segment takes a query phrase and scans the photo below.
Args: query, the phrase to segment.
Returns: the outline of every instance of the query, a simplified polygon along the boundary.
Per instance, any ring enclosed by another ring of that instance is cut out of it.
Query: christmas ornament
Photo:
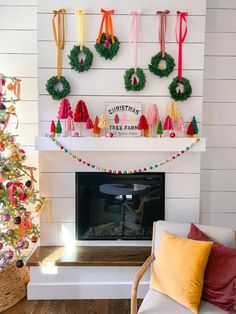
[[[188,16],[188,12],[183,12],[177,11],[177,19],[176,36],[179,47],[178,56],[178,76],[174,78],[172,82],[169,86],[170,93],[172,98],[177,101],[183,101],[187,99],[191,96],[192,92],[192,90],[190,82],[188,79],[184,78],[182,73],[183,71],[183,60],[182,62],[183,57],[182,46],[186,38],[187,34],[187,21],[186,17]],[[185,29],[183,29],[183,22],[185,25]],[[179,30],[179,34],[178,35],[177,30]]]
[[[101,9],[101,13],[103,13],[103,16],[98,37],[96,41],[95,47],[96,51],[100,54],[100,56],[110,60],[115,56],[116,56],[119,50],[120,43],[117,37],[115,35],[114,37],[113,29],[113,25],[112,21],[111,14],[114,14],[114,10],[109,10],[107,11],[103,9]],[[105,32],[103,32],[103,29],[105,25]]]
[[[24,264],[23,260],[17,260],[16,262],[16,266],[17,268],[21,268],[25,265]]]
[[[61,51],[64,49],[65,45],[65,9],[61,9],[59,10],[54,10],[53,13],[53,22],[52,20],[54,39],[56,44],[57,50],[57,76],[54,76],[49,79],[46,84],[46,89],[50,95],[51,95],[54,100],[59,100],[67,96],[70,92],[70,85],[69,83],[64,76],[61,75],[62,71],[61,66]],[[56,17],[57,19],[57,27],[56,24]],[[62,20],[62,25],[61,23]]]
[[[36,236],[32,236],[31,239],[32,244],[33,243],[37,243],[38,239],[38,237]]]
[[[71,158],[81,164],[94,170],[110,173],[117,174],[129,174],[141,172],[145,172],[149,170],[153,170],[160,167],[170,163],[189,151],[199,142],[200,142],[200,138],[196,138],[190,145],[183,148],[182,150],[163,161],[143,168],[138,169],[124,170],[120,170],[103,167],[97,165],[82,159],[81,157],[76,155],[58,141],[58,139],[54,136],[50,134],[46,134],[47,137],[50,138],[53,143],[59,147],[61,151],[62,151],[66,154]]]
[[[25,241],[23,240],[19,240],[17,243],[17,247],[22,249],[22,247],[23,249],[25,245]]]
[[[138,56],[137,58],[138,52],[138,43],[140,40],[141,35],[140,28],[140,18],[141,10],[133,12],[131,12],[132,17],[132,21],[131,32],[130,42],[133,43],[134,57],[134,67],[126,70],[124,77],[124,81],[126,90],[129,91],[138,91],[142,90],[145,86],[146,81],[146,77],[142,69],[141,69],[137,67],[138,61]]]
[[[173,71],[175,66],[175,62],[172,56],[166,53],[165,48],[165,44],[166,24],[166,19],[167,15],[171,12],[168,10],[164,10],[166,11],[159,11],[155,12],[160,16],[159,37],[160,47],[160,52],[153,56],[151,60],[151,64],[149,64],[149,70],[154,74],[162,78],[163,77],[168,77]]]
[[[18,216],[14,218],[14,224],[18,224],[17,225],[21,223],[21,218],[22,217]]]
[[[25,186],[29,188],[30,187],[32,183],[31,180],[27,180],[25,184]]]
[[[6,222],[10,220],[10,214],[8,213],[4,213],[2,216],[2,221]]]
[[[91,68],[93,60],[93,54],[90,49],[84,46],[85,44],[85,21],[84,23],[85,12],[81,9],[80,9],[75,12],[77,18],[78,38],[78,45],[73,47],[73,48],[70,52],[69,58],[71,67],[74,70],[78,72],[82,72],[87,71]]]
[[[13,258],[14,254],[15,253],[11,250],[8,250],[5,254],[5,258],[8,259],[8,260]]]
[[[171,138],[175,138],[176,134],[173,132],[171,132],[170,135]]]

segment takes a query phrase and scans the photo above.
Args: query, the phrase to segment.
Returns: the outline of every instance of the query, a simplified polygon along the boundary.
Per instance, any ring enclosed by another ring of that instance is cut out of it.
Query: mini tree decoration
[[[185,129],[184,121],[182,116],[180,116],[176,124],[176,130],[178,133],[178,135],[179,137],[183,136]]]
[[[147,120],[145,116],[143,115],[142,114],[139,120],[138,129],[142,131],[143,131],[143,135],[144,137],[148,137],[149,133],[149,128]]]
[[[162,137],[163,133],[163,129],[161,120],[160,120],[157,125],[157,127],[156,131],[157,137]]]
[[[99,136],[101,132],[101,130],[98,125],[99,123],[99,119],[97,115],[95,118],[93,130],[93,133],[95,137],[99,137]]]
[[[68,99],[64,98],[60,103],[59,111],[58,112],[58,116],[57,118],[61,120],[64,120],[65,124],[64,131],[64,136],[66,136],[66,121],[69,117],[71,118],[73,117],[73,113]]]
[[[55,134],[56,128],[56,126],[54,121],[53,119],[51,123],[50,132],[51,134]]]
[[[142,69],[137,67],[138,61],[138,43],[140,40],[141,35],[140,30],[140,16],[141,10],[133,12],[131,12],[132,18],[131,37],[130,42],[133,43],[134,55],[134,67],[126,70],[124,77],[124,81],[126,90],[129,91],[138,91],[142,90],[145,86],[146,81],[146,77],[145,74]]]
[[[173,122],[177,122],[179,120],[180,116],[181,116],[179,107],[176,102],[172,100],[168,105],[168,114],[170,117],[172,121]]]
[[[165,44],[166,24],[166,20],[167,14],[171,13],[167,10],[164,11],[157,11],[156,13],[161,16],[160,17],[159,37],[160,47],[160,52],[154,56],[153,56],[151,60],[151,64],[149,64],[149,70],[154,74],[162,78],[163,77],[168,77],[173,71],[175,66],[175,62],[172,56],[166,53],[165,48]]]
[[[93,60],[93,54],[89,48],[85,47],[85,26],[84,19],[85,13],[82,9],[78,9],[75,13],[77,17],[78,37],[78,44],[75,46],[73,48],[70,52],[69,56],[71,68],[78,72],[82,72],[87,71],[89,70],[92,64]],[[81,55],[85,55],[85,59],[81,56]]]
[[[118,124],[120,120],[118,114],[116,114],[114,118],[115,125],[116,124]]]
[[[170,131],[173,131],[173,126],[171,118],[168,114],[164,122],[163,126],[163,130],[167,132],[166,133],[170,136],[170,134],[174,133]],[[171,137],[173,137],[172,135]]]
[[[62,74],[62,70],[61,61],[62,60],[61,53],[65,46],[65,9],[62,9],[58,10],[54,10],[53,13],[53,18],[52,22],[53,24],[53,28],[54,38],[57,49],[57,76],[53,76],[49,78],[46,84],[46,89],[50,95],[51,95],[54,100],[58,100],[62,99],[67,96],[70,92],[70,85],[69,83],[64,76],[60,75]],[[57,24],[56,21],[56,17],[57,19]]]
[[[62,132],[62,128],[59,118],[56,125],[56,130],[55,131],[56,135],[60,136],[60,135]]]
[[[193,122],[190,122],[190,123],[187,130],[187,134],[189,137],[193,137],[194,133]]]
[[[115,56],[116,56],[119,50],[120,43],[117,37],[115,35],[114,37],[113,29],[113,25],[112,21],[111,14],[114,14],[114,10],[109,10],[107,11],[103,9],[101,9],[101,13],[103,13],[103,16],[100,29],[97,40],[96,41],[95,47],[96,51],[100,54],[100,56],[110,60]],[[103,29],[105,23],[105,32],[103,32]]]
[[[149,111],[148,116],[148,123],[151,128],[151,132],[150,130],[151,135],[153,134],[153,130],[155,126],[156,126],[160,119],[160,115],[156,104],[152,104]]]
[[[170,94],[173,99],[177,101],[183,101],[187,99],[191,96],[192,92],[192,88],[189,80],[183,77],[183,48],[182,46],[186,38],[187,34],[187,19],[188,13],[186,12],[181,12],[177,11],[177,19],[176,36],[179,47],[178,56],[178,76],[174,78],[172,82],[169,86],[169,88]],[[183,25],[185,25],[185,27],[183,30]],[[179,32],[177,35],[177,31]]]
[[[92,130],[94,127],[94,125],[92,120],[89,116],[86,122],[86,129],[88,130]]]
[[[85,103],[83,100],[81,100],[77,103],[76,108],[74,114],[74,121],[78,123],[80,123],[80,132],[80,136],[82,136],[82,125],[81,123],[86,123],[87,120],[89,116],[86,104]]]
[[[98,125],[99,128],[103,130],[104,130],[104,134],[105,136],[105,131],[107,127],[107,117],[105,113],[103,113],[100,118]]]
[[[197,122],[195,117],[194,115],[192,120],[193,126],[193,131],[194,135],[197,135],[199,131],[198,128]]]
[[[72,132],[76,131],[75,130],[74,122],[72,117],[70,116],[69,116],[66,122],[66,127],[65,131],[66,135],[72,136]]]

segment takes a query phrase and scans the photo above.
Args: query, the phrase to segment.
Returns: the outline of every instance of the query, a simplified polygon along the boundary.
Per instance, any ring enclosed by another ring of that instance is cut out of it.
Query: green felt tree
[[[63,133],[62,132],[62,127],[60,121],[61,120],[58,120],[56,126],[56,132],[54,133],[59,134]]]
[[[157,125],[157,127],[156,132],[158,137],[162,137],[163,133],[163,130],[162,123],[160,120]]]
[[[198,134],[199,131],[198,128],[197,122],[195,117],[194,115],[192,120],[193,128],[193,133],[194,135]]]

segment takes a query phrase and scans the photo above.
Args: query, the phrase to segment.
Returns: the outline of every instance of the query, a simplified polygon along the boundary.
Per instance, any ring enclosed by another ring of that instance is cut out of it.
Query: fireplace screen
[[[126,175],[119,175],[103,173],[89,172],[80,172],[76,174],[76,232],[78,240],[149,240],[152,236],[152,229],[153,221],[160,220],[164,220],[164,205],[165,197],[164,189],[165,173],[141,173]]]

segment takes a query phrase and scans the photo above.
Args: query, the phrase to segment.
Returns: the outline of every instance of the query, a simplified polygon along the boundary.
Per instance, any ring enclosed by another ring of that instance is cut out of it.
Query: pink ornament
[[[17,247],[19,248],[23,248],[25,245],[25,241],[21,240],[20,239],[17,243]]]
[[[113,133],[111,132],[110,132],[106,134],[106,137],[112,138],[113,137]]]
[[[169,115],[168,114],[164,122],[163,129],[164,130],[173,130],[173,126],[172,121]]]
[[[67,119],[69,117],[73,118],[73,113],[68,99],[64,98],[60,103],[60,105],[58,113],[58,119]]]
[[[10,220],[10,215],[8,213],[4,213],[2,216],[2,220],[5,221],[5,222]]]
[[[171,132],[170,135],[171,138],[174,138],[176,136],[174,132]]]
[[[94,125],[92,120],[89,116],[86,122],[86,129],[93,129]]]
[[[13,257],[14,254],[12,250],[8,250],[5,254],[5,258],[8,259],[14,258]]]

